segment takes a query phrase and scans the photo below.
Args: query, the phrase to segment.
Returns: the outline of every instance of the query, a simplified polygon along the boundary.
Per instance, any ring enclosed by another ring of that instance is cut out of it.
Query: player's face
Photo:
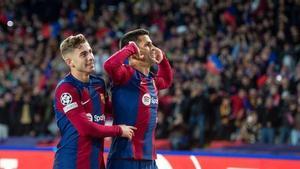
[[[85,42],[87,43],[83,43],[79,48],[74,49],[70,57],[71,61],[71,67],[77,71],[84,73],[88,73],[89,74],[94,72],[95,70],[94,56],[92,52],[92,50],[88,42]]]
[[[154,46],[152,43],[152,41],[148,35],[142,35],[138,37],[138,39],[137,44],[140,50],[140,54],[143,55],[144,55],[144,59],[146,60],[143,60],[151,65],[155,63],[154,62],[151,58],[151,51]]]

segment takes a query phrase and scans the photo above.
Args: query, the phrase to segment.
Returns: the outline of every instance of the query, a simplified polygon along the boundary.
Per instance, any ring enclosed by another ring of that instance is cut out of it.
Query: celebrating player
[[[156,157],[156,153],[154,145],[155,137],[155,131],[157,120],[158,97],[157,95],[159,90],[167,88],[171,85],[172,79],[172,69],[166,57],[159,48],[154,46],[149,36],[149,31],[142,29],[139,29],[126,33],[120,42],[120,47],[123,48],[111,56],[104,64],[104,68],[112,80],[113,85],[112,90],[112,100],[114,115],[114,124],[123,124],[135,126],[137,129],[131,140],[124,138],[114,138],[110,150],[107,167],[109,169],[157,169],[155,161]],[[154,74],[150,72],[150,68],[155,64],[158,64],[158,73]],[[129,65],[123,64],[128,58]]]
[[[134,133],[134,127],[125,125],[105,126],[103,125],[105,120],[105,113],[107,110],[107,101],[105,83],[101,78],[91,75],[94,71],[94,57],[90,45],[82,34],[77,34],[79,35],[67,37],[61,44],[60,49],[62,57],[70,69],[70,73],[60,81],[56,88],[55,95],[54,105],[57,123],[61,134],[61,139],[58,145],[58,149],[55,155],[54,169],[105,169],[103,158],[103,138],[109,136],[121,136],[130,140]]]

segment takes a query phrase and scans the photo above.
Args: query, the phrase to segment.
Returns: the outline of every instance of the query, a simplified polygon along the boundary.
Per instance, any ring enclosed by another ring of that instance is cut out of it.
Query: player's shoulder
[[[60,110],[58,111],[63,112],[67,113],[70,110],[78,107],[80,100],[81,97],[80,92],[76,86],[76,84],[71,81],[69,81],[66,79],[62,79],[58,84],[55,90],[55,100],[54,104],[55,106],[55,110]]]
[[[105,86],[105,82],[103,78],[99,76],[94,75],[90,75],[90,79],[91,83],[95,85],[95,84],[103,86],[104,84]]]
[[[77,88],[75,84],[70,81],[66,78],[65,78],[61,80],[60,80],[56,87],[55,92],[55,94],[61,93],[65,92],[72,93],[75,91],[77,91]]]
[[[79,89],[77,88],[75,84],[70,81],[63,79],[58,84],[55,90],[55,105],[56,105],[61,108],[63,107],[61,106],[65,106],[74,102],[80,100],[81,96]],[[76,103],[75,103],[73,104],[78,104]]]

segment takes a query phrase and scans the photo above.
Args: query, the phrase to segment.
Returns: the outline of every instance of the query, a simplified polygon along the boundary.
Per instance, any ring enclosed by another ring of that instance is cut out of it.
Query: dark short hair
[[[144,35],[149,35],[149,31],[148,31],[144,29],[135,29],[135,30],[127,32],[121,39],[119,43],[119,47],[122,48],[126,45],[131,41],[137,42],[135,41],[137,41],[139,36]]]
[[[68,53],[72,51],[76,48],[79,48],[80,45],[88,41],[86,39],[83,34],[79,34],[74,36],[72,36],[74,35],[70,36],[61,42],[60,47],[60,49],[62,57],[63,57]]]

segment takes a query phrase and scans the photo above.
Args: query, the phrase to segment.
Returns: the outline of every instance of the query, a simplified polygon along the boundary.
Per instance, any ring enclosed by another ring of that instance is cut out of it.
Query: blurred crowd
[[[0,133],[0,137],[30,135],[37,137],[41,136],[58,135],[52,106],[53,92],[58,81],[69,71],[60,56],[58,46],[61,40],[72,34],[81,33],[85,35],[92,46],[96,62],[96,74],[105,76],[102,67],[103,62],[114,52],[118,50],[118,39],[127,31],[142,27],[150,31],[153,42],[166,53],[174,69],[175,76],[173,86],[160,93],[157,138],[169,139],[173,149],[191,149],[203,147],[215,140],[224,140],[251,143],[280,144],[300,145],[300,31],[300,0],[149,0],[106,1],[86,0],[48,0],[2,0],[0,4]]]

